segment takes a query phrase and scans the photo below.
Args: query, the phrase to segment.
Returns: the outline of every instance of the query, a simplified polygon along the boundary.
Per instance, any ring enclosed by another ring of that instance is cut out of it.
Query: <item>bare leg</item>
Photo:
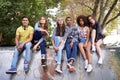
[[[102,64],[102,52],[100,46],[103,42],[101,38],[100,41],[99,39],[96,43],[96,47],[97,51],[99,57],[98,64]]]
[[[88,61],[88,64],[91,64],[92,62],[91,57],[91,53],[90,49],[91,51],[91,46],[92,46],[91,42],[88,42],[86,50],[87,55],[86,53]]]
[[[85,65],[84,67],[86,71],[88,65],[88,61],[85,53],[84,47],[84,43],[79,43],[78,47],[79,45],[79,49],[85,62],[84,66]]]
[[[86,49],[86,54],[87,52],[86,56],[87,54],[88,64],[86,72],[91,72],[93,70],[92,63],[91,51],[89,50],[91,50],[91,46],[92,46],[91,42],[88,42]]]
[[[95,43],[98,55],[100,56],[98,57],[102,57],[102,52],[100,46],[103,42],[101,39],[99,40]]]
[[[86,57],[86,56],[84,48],[84,43],[79,43],[78,47],[79,45],[79,49],[81,53],[84,60],[88,59]]]

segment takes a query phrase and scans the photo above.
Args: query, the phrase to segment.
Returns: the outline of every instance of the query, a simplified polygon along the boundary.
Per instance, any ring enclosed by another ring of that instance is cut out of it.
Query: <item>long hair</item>
[[[62,33],[62,36],[64,36],[65,32],[65,25],[64,20],[62,26],[63,27],[59,27],[61,26],[59,24],[57,20],[57,25],[56,36],[61,36],[61,33]],[[59,29],[61,28],[62,28],[63,29]],[[62,31],[62,32],[61,32],[61,31]]]
[[[39,19],[41,20],[41,18],[45,18],[45,22],[44,29],[48,31],[48,20],[44,17],[43,16]],[[41,23],[39,23],[39,24],[41,28]]]
[[[89,21],[89,17],[90,17],[96,21],[96,20],[93,15],[88,15],[87,18],[87,23],[88,21],[87,25],[91,27],[92,25],[93,24]]]

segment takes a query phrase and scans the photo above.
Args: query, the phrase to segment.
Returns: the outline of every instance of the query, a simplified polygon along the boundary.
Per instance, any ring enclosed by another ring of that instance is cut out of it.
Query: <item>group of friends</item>
[[[103,42],[103,38],[104,38],[100,24],[94,19],[94,16],[90,15],[87,16],[82,15],[78,16],[76,20],[77,26],[74,26],[73,23],[73,19],[70,17],[66,17],[65,21],[63,18],[59,17],[56,22],[56,26],[53,31],[52,38],[51,40],[53,48],[56,54],[55,55],[56,65],[57,63],[55,70],[56,71],[59,73],[63,73],[61,67],[62,54],[63,48],[66,52],[67,60],[67,65],[66,65],[69,71],[74,72],[76,71],[74,63],[75,63],[77,54],[81,54],[84,60],[84,68],[86,72],[90,72],[93,70],[92,61],[91,51],[95,52],[95,50],[98,54],[98,64],[103,64],[102,52],[100,47]],[[45,40],[49,37],[48,28],[48,22],[46,18],[45,17],[41,17],[39,21],[36,23],[34,28],[29,25],[29,21],[28,17],[24,16],[22,18],[22,24],[21,26],[17,28],[16,33],[15,41],[16,47],[15,45],[14,53],[11,65],[11,68],[7,71],[5,72],[8,74],[12,74],[17,72],[17,70],[16,68],[19,57],[24,50],[27,52],[25,52],[24,67],[24,71],[27,72],[29,71],[30,58],[31,50],[35,50],[39,47],[40,47],[41,55],[41,64],[42,66],[46,66],[47,62],[47,57],[46,52],[47,54],[46,48],[46,44],[47,40]]]

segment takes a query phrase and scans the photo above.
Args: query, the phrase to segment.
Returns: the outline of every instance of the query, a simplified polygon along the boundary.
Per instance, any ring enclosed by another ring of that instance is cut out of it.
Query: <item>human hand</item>
[[[71,42],[70,45],[71,49],[73,45],[73,42]]]
[[[18,51],[21,51],[24,45],[24,43],[23,43],[18,46],[17,47]]]

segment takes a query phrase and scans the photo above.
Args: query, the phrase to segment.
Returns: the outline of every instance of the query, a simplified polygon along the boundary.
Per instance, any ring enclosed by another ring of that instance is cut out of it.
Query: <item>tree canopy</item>
[[[25,15],[29,17],[30,23],[30,25],[34,26],[35,22],[39,20],[40,16],[43,16],[50,17],[54,20],[57,18],[55,17],[61,16],[65,18],[65,17],[70,16],[73,18],[74,22],[76,21],[76,17],[81,14],[87,15],[91,14],[94,15],[95,19],[101,23],[103,29],[108,27],[109,29],[107,30],[110,30],[114,28],[113,26],[117,26],[115,25],[118,24],[118,18],[120,15],[120,0],[0,0],[0,42],[4,45],[13,45],[14,43],[15,32],[16,28],[20,26],[21,24],[21,17]],[[57,14],[52,16],[45,10],[51,9],[58,6],[59,3],[60,9],[55,13]],[[51,28],[49,23],[49,27],[50,33],[52,29]]]
[[[103,28],[105,28],[107,24],[108,24],[114,20],[119,18],[117,17],[120,16],[120,0],[64,0],[62,1],[61,2],[61,9],[60,7],[61,11],[57,14],[60,15],[62,14],[60,13],[65,13],[61,15],[64,16],[73,16],[71,17],[75,20],[77,16],[81,14],[88,15],[92,14],[95,18],[98,22],[99,21]]]
[[[0,0],[0,33],[2,37],[1,38],[3,39],[0,39],[1,40],[0,42],[4,45],[10,45],[14,44],[15,31],[17,27],[21,25],[21,17],[25,15],[28,16],[28,17],[30,21],[30,25],[34,26],[35,23],[37,23],[35,22],[39,20],[40,16],[44,16],[47,17],[51,16],[46,12],[47,9],[56,7],[58,3],[58,0]]]

